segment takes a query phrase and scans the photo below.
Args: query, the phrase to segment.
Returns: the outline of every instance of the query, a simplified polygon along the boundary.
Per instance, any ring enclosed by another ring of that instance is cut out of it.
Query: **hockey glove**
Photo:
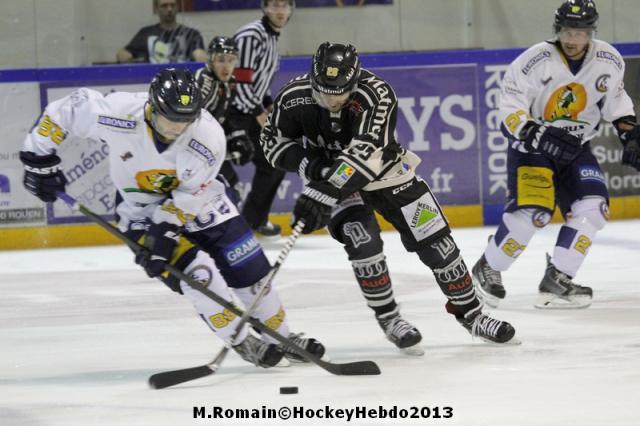
[[[636,125],[631,129],[627,131],[623,131],[619,129],[619,137],[624,147],[622,161],[622,165],[628,165],[634,168],[638,171],[640,171],[640,126]]]
[[[136,255],[135,262],[144,268],[148,276],[152,278],[159,276],[164,272],[164,268],[167,262],[169,262],[179,241],[178,226],[167,222],[163,222],[158,224],[152,223],[149,227],[144,238],[144,245],[147,250],[143,250]]]
[[[567,164],[574,160],[581,152],[581,139],[571,134],[567,131],[561,128],[530,122],[522,129],[520,139],[524,141],[525,148],[530,151],[534,151],[539,152],[560,164]]]
[[[337,190],[327,183],[312,183],[307,186],[297,200],[293,212],[293,223],[303,220],[305,224],[302,234],[307,234],[324,227],[329,223],[333,206],[337,203]]]
[[[333,161],[320,156],[311,156],[303,158],[298,169],[298,174],[303,181],[321,181],[327,176],[333,163]]]
[[[20,151],[19,157],[24,165],[25,171],[23,182],[26,189],[41,200],[47,202],[52,202],[57,199],[56,192],[64,192],[67,180],[63,173],[60,165],[61,159],[55,153],[42,156],[38,156],[32,152],[24,151]]]
[[[228,138],[227,149],[234,164],[239,165],[243,165],[252,160],[255,152],[254,145],[243,130],[239,130],[231,133]]]

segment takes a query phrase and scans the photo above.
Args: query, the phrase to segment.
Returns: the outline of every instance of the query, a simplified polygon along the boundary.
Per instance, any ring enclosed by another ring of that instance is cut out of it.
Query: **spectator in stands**
[[[177,0],[153,0],[154,12],[159,16],[159,23],[140,29],[130,42],[116,54],[119,63],[134,62],[169,63],[193,61],[206,62],[207,58],[202,36],[198,30],[178,24],[176,19],[178,10]]]

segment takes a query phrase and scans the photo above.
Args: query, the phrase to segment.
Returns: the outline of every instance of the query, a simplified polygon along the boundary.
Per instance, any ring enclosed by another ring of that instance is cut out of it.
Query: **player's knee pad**
[[[256,318],[270,328],[286,336],[289,334],[289,328],[287,323],[285,310],[277,292],[273,285],[269,285],[267,291],[256,306],[251,314],[252,317]],[[241,288],[234,288],[233,291],[247,309],[251,306],[262,284],[260,282],[252,286]],[[263,334],[265,340],[270,341],[268,337]]]
[[[575,201],[571,206],[571,216],[567,221],[567,225],[574,227],[585,220],[597,231],[604,228],[609,218],[609,209],[607,201],[601,197],[590,197]]]
[[[441,268],[449,264],[460,255],[459,249],[453,238],[449,233],[425,247],[422,248],[416,252],[422,262],[431,269]]]
[[[210,298],[183,281],[180,284],[181,293],[191,301],[199,315],[216,334],[225,341],[233,334],[235,327],[239,320],[239,317]],[[224,279],[219,272],[210,256],[199,249],[195,254],[190,263],[183,269],[185,273],[199,283],[225,300],[231,303],[232,299],[231,293]],[[243,331],[243,335],[246,335],[246,331]]]
[[[532,208],[526,208],[524,209],[519,209],[513,212],[507,212],[503,214],[501,222],[489,246],[489,252],[492,246],[502,255],[506,255],[508,258],[515,259],[522,253],[535,233],[540,229],[549,223],[551,216],[549,212],[544,210]],[[490,258],[494,258],[493,253],[485,253]],[[488,261],[493,267],[495,262]]]
[[[445,295],[450,298],[464,297],[469,292],[469,288],[471,281],[466,265],[460,254],[459,248],[451,235],[447,235],[432,243],[429,247],[421,249],[417,253],[422,262],[431,268],[438,284]]]
[[[376,255],[382,252],[383,244],[380,234],[380,228],[372,211],[364,205],[357,205],[344,210],[332,219],[329,228],[332,237],[344,245],[344,248],[348,255],[350,260],[365,259]]]

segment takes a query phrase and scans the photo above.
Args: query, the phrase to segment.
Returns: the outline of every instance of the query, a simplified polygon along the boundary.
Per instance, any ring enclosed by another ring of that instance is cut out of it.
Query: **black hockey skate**
[[[538,299],[534,306],[540,309],[575,309],[586,308],[591,305],[593,293],[591,288],[579,285],[572,282],[572,277],[558,270],[553,264],[549,255],[546,255],[547,265],[545,274],[539,286],[539,294]]]
[[[385,333],[387,339],[393,343],[404,353],[408,355],[417,356],[424,355],[424,351],[419,344],[422,339],[420,332],[416,328],[401,317],[396,309],[390,313],[382,315],[376,317],[380,326]]]
[[[515,329],[508,322],[495,319],[481,312],[478,312],[470,318],[457,318],[458,322],[466,329],[468,330],[473,337],[479,337],[484,340],[496,343],[505,343],[510,341],[515,335]]]
[[[303,333],[290,333],[288,337],[294,343],[301,348],[324,360],[328,359],[324,357],[325,351],[325,346],[314,338],[307,338],[303,337]],[[301,363],[309,362],[297,353],[285,347],[280,347],[283,352],[285,358],[292,362]]]
[[[497,308],[501,300],[505,298],[506,294],[506,291],[503,285],[500,271],[494,270],[487,262],[484,253],[472,268],[472,277],[476,291],[477,296],[487,305],[493,308]]]
[[[268,368],[277,365],[283,357],[284,353],[278,345],[266,343],[251,335],[248,335],[246,339],[240,344],[233,346],[233,349],[245,360],[257,366]]]
[[[254,233],[259,237],[272,238],[279,238],[281,235],[281,227],[268,221],[263,225],[259,226],[254,229]]]

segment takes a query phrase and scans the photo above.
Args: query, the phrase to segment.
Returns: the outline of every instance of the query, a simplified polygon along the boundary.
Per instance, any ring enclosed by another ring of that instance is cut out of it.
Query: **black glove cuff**
[[[330,207],[334,206],[338,202],[337,193],[335,197],[326,193],[328,191],[321,190],[326,188],[319,189],[315,188],[314,189],[314,185],[309,185],[303,190],[302,194],[320,203]]]
[[[32,152],[26,151],[20,151],[19,156],[20,160],[25,165],[25,169],[28,171],[36,174],[47,175],[53,174],[61,170],[60,164],[62,160],[55,153],[43,156],[39,156]]]

